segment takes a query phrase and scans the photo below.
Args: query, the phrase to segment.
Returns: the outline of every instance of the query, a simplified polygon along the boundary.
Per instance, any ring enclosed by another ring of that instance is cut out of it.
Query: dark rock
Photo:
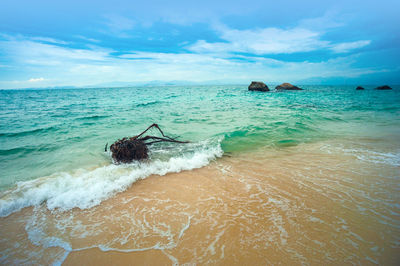
[[[283,84],[276,86],[276,90],[302,90],[302,89],[289,83],[283,83]]]
[[[248,90],[251,91],[269,91],[269,90],[268,86],[264,83],[262,82],[252,81],[250,85],[248,86]]]
[[[364,88],[360,86],[359,86],[355,89],[358,90],[364,90]]]
[[[391,90],[392,88],[387,85],[383,85],[385,86],[380,86],[374,89],[379,90]]]

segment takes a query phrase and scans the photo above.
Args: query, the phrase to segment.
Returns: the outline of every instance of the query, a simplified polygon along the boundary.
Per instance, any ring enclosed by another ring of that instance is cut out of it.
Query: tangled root
[[[143,140],[131,138],[124,138],[117,141],[110,146],[110,150],[112,153],[112,157],[116,163],[129,163],[135,160],[142,160],[148,158],[148,149],[146,145]]]
[[[166,136],[157,124],[152,124],[144,131],[138,135],[130,138],[126,138],[120,139],[115,142],[110,146],[110,150],[115,163],[129,163],[135,160],[139,161],[148,158],[148,146],[153,144],[162,142],[185,143],[189,143],[186,141],[180,141],[170,137]],[[147,131],[152,128],[156,128],[161,133],[162,137],[152,136],[143,136]],[[107,152],[107,143],[105,147],[105,152]]]

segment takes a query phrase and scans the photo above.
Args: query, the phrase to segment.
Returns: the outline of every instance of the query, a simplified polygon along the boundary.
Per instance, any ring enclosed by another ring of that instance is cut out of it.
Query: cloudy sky
[[[1,0],[0,17],[0,88],[15,88],[61,86],[84,86],[132,84],[151,82],[185,81],[204,83],[247,83],[251,80],[261,80],[269,83],[290,82],[302,84],[400,84],[400,4],[400,0],[362,1],[321,0],[315,1],[254,1],[250,0],[208,1],[165,1],[91,0],[83,1]]]

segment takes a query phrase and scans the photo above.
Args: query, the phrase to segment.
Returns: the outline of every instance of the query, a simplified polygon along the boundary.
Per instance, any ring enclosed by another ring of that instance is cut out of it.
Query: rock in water
[[[269,90],[268,86],[264,83],[262,82],[252,81],[248,88],[249,91],[269,91]]]
[[[385,86],[380,86],[374,89],[379,90],[391,90],[392,88],[387,85],[383,85]]]
[[[360,86],[359,86],[355,89],[358,90],[364,90],[364,88]]]
[[[276,86],[276,90],[302,90],[302,89],[289,83],[283,83],[283,84]]]

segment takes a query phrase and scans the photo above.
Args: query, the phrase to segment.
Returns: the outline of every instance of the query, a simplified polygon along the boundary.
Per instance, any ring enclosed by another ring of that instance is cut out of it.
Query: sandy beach
[[[46,264],[48,258],[58,257],[66,265],[106,265],[111,263],[115,265],[139,264],[166,265],[170,264],[227,265],[304,264],[317,265],[322,261],[330,265],[347,264],[373,264],[396,265],[398,261],[398,240],[399,230],[396,210],[399,197],[396,192],[399,166],[377,165],[372,169],[369,161],[372,157],[360,161],[355,150],[347,152],[340,148],[344,141],[297,145],[281,150],[262,149],[237,155],[226,156],[201,169],[150,177],[135,183],[127,190],[93,208],[85,210],[74,209],[67,212],[49,212],[45,207],[29,208],[0,220],[3,237],[5,232],[19,235],[13,241],[1,242],[1,248],[6,249],[19,244],[19,250],[26,252],[36,252],[40,259],[34,263]],[[47,242],[50,246],[44,249],[31,244],[34,240]],[[52,238],[58,247],[51,247]],[[65,240],[68,246],[63,246],[60,240]]]

